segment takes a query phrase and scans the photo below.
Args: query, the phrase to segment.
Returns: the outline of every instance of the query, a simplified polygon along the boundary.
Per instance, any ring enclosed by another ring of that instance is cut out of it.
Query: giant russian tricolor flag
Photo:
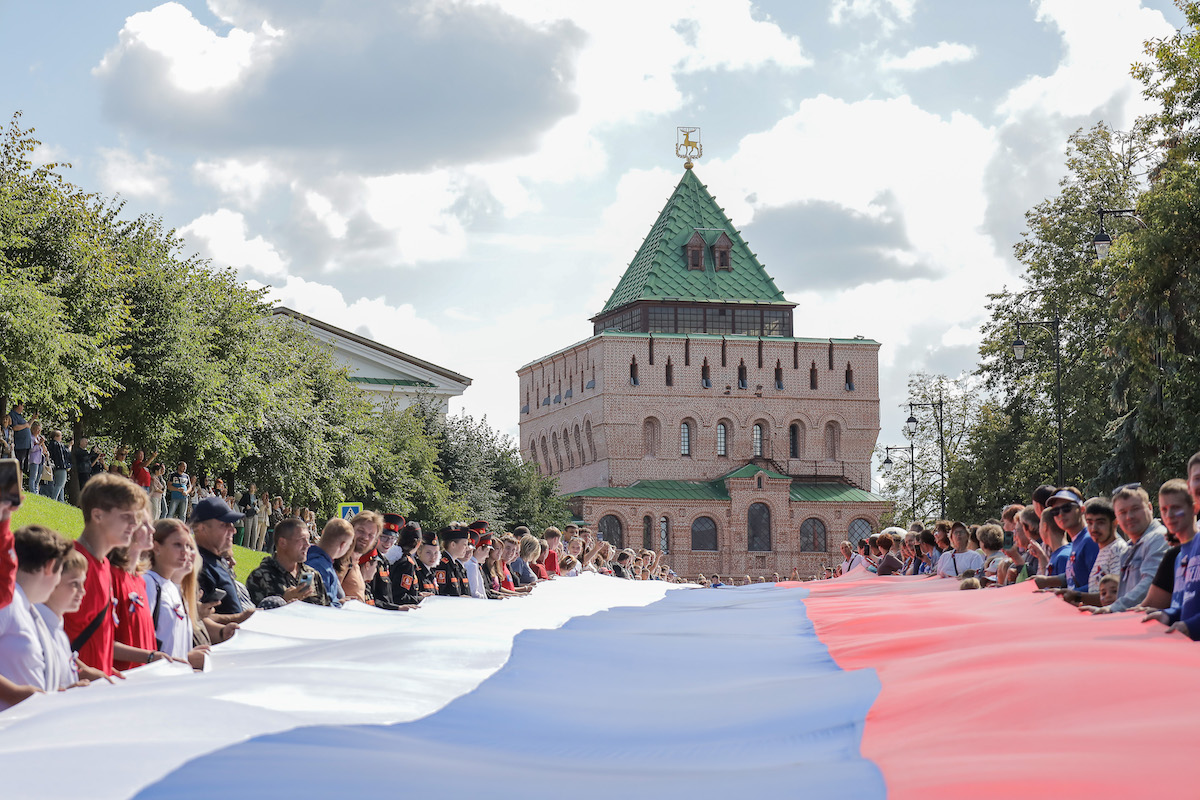
[[[160,664],[135,670],[127,681],[32,699],[0,715],[0,798],[436,797],[493,794],[530,798],[815,796],[857,798],[1192,797],[1200,791],[1181,757],[1194,740],[1200,646],[1132,615],[1090,617],[1030,586],[963,592],[951,581],[861,575],[834,581],[699,590],[586,575],[540,585],[529,597],[499,602],[434,597],[412,613],[394,613],[353,605],[339,611],[298,604],[255,615],[234,640],[215,649],[213,670],[198,675]]]

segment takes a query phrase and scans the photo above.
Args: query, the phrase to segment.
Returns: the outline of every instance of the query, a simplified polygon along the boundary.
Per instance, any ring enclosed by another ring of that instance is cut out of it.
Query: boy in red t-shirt
[[[544,538],[548,546],[548,551],[544,563],[547,573],[555,575],[560,575],[559,564],[559,558],[562,546],[562,534],[558,528],[554,527],[545,528],[544,534]]]
[[[112,576],[107,556],[115,547],[128,547],[135,530],[142,521],[142,514],[148,502],[147,494],[128,479],[116,473],[102,473],[91,478],[85,486],[80,498],[85,528],[74,546],[88,561],[84,598],[78,611],[64,615],[64,627],[73,649],[83,663],[108,675],[113,674],[114,645],[116,624]]]

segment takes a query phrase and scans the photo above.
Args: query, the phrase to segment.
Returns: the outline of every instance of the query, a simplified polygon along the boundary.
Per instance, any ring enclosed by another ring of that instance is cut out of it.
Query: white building
[[[449,413],[449,398],[461,396],[473,381],[468,377],[381,344],[370,339],[285,307],[275,307],[272,318],[288,318],[306,326],[313,336],[331,346],[337,361],[348,368],[351,380],[363,390],[377,407],[390,398],[402,409],[424,398],[436,403],[442,414]]]

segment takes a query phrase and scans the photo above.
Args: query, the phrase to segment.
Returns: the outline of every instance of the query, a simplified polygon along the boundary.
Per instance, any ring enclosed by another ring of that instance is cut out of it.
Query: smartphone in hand
[[[19,463],[16,459],[2,459],[0,463],[0,502],[8,503],[14,510],[22,504],[22,474]]]

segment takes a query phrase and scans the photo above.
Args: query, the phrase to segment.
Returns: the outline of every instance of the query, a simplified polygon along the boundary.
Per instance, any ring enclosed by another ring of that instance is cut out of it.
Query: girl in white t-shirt
[[[151,553],[151,568],[145,575],[148,600],[154,620],[156,637],[160,650],[175,658],[187,659],[192,646],[193,630],[188,608],[184,602],[178,582],[192,570],[192,561],[190,535],[182,524],[169,524],[176,521],[161,520],[155,525],[154,543]]]

